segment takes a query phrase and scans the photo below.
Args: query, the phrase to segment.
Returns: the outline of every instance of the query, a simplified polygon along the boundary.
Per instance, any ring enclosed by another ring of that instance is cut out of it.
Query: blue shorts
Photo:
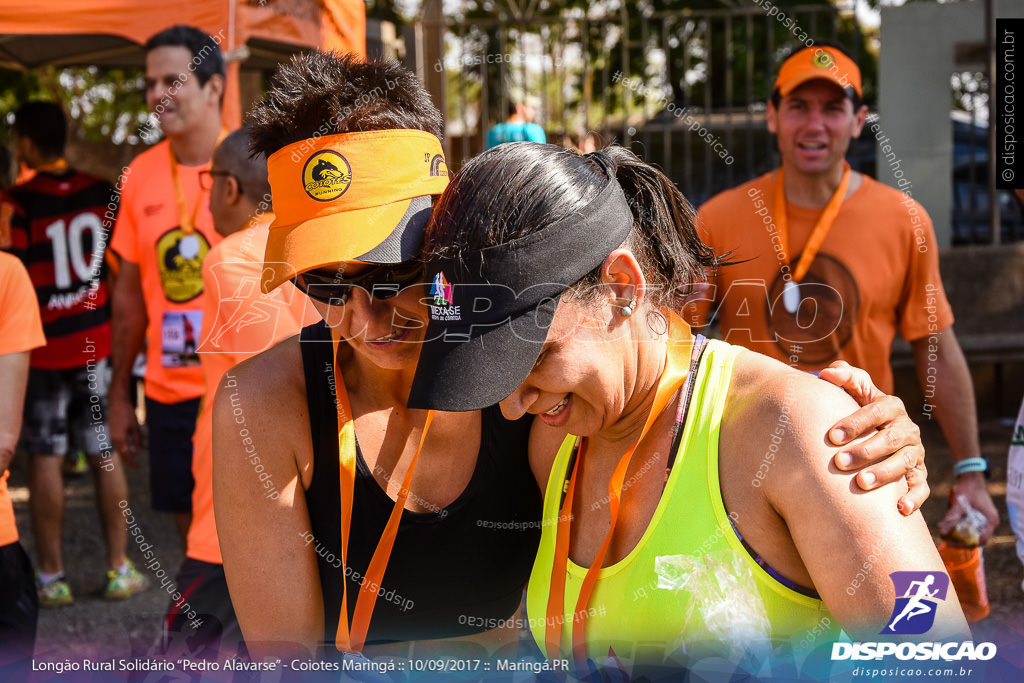
[[[146,397],[146,419],[149,437],[150,479],[151,505],[154,510],[172,513],[189,513],[192,509],[192,493],[194,482],[191,469],[193,448],[192,440],[200,403],[199,398],[172,404],[166,404]]]

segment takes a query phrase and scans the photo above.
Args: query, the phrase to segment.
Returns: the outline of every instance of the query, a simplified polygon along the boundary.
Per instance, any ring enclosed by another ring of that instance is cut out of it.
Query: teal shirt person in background
[[[486,149],[490,148],[506,142],[527,141],[546,143],[546,134],[541,126],[533,122],[535,114],[535,107],[529,103],[515,103],[510,106],[510,115],[507,121],[495,125],[488,132],[486,138]]]

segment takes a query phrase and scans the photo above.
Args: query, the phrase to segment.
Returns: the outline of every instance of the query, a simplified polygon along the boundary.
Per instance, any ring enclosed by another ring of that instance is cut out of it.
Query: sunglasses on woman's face
[[[353,287],[359,287],[368,292],[370,296],[379,300],[384,300],[394,297],[402,291],[403,287],[417,280],[423,273],[423,263],[411,262],[397,265],[384,265],[372,268],[353,277],[343,278],[341,269],[334,267],[328,267],[304,272],[294,277],[293,282],[304,294],[317,301],[331,305],[344,305],[350,297]]]

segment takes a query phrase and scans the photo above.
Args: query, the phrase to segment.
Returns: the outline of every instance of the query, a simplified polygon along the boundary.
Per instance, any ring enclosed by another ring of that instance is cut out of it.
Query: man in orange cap
[[[776,136],[782,165],[773,171],[710,199],[698,212],[704,240],[720,255],[731,251],[734,263],[716,273],[711,294],[692,311],[698,320],[706,318],[713,302],[724,339],[809,371],[819,371],[837,358],[866,369],[882,392],[894,390],[889,355],[897,329],[912,346],[929,418],[933,409],[957,461],[955,493],[962,495],[989,520],[980,537],[984,544],[999,520],[982,475],[988,464],[980,457],[973,389],[968,368],[952,328],[953,316],[940,279],[938,249],[930,219],[924,209],[907,195],[851,170],[844,158],[851,140],[861,134],[868,108],[862,104],[861,75],[857,65],[840,47],[822,42],[792,53],[780,68],[766,112],[767,129]],[[943,532],[960,512],[956,504],[942,524]]]

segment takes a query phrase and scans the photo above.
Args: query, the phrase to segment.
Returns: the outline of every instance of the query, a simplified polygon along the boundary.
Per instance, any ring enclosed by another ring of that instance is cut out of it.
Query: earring
[[[621,307],[622,315],[626,317],[630,316],[634,311],[637,304],[635,298],[630,301],[628,305]]]

